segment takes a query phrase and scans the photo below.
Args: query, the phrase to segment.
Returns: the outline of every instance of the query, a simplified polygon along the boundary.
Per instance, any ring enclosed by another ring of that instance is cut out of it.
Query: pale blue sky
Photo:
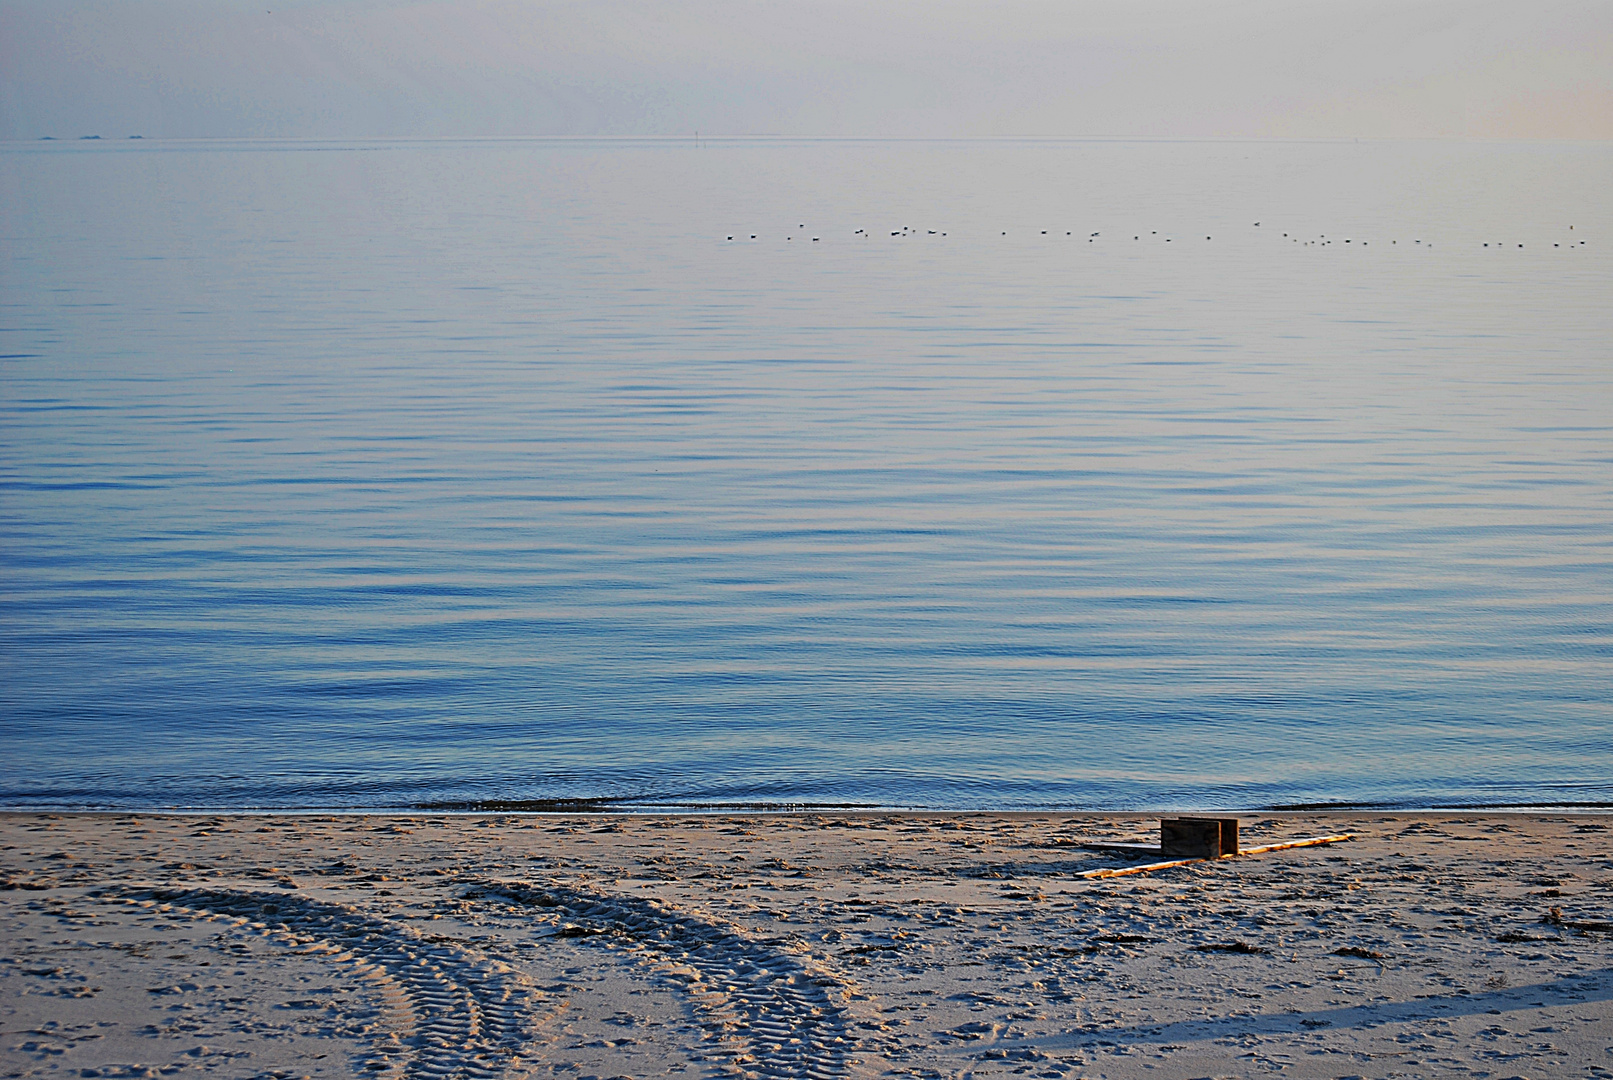
[[[811,0],[786,4],[620,0],[561,3],[329,0],[0,0],[0,137],[348,137],[541,135],[742,134],[921,136],[1072,136],[1613,138],[1613,4],[1603,0],[1095,0],[984,3]]]

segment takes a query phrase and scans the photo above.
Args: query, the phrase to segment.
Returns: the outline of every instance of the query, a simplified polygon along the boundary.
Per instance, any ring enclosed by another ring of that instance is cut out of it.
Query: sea
[[[1094,810],[1613,805],[1613,143],[723,139],[266,141],[72,140],[0,143],[0,807],[157,810],[913,808]]]

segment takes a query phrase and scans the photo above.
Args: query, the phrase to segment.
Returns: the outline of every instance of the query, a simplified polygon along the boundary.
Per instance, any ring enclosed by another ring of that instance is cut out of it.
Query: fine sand
[[[1497,1077],[1613,1077],[1613,822],[1602,816],[1454,814],[1243,814],[1244,845],[1351,831],[1353,842],[1206,862],[1141,876],[1081,880],[1077,871],[1121,862],[1079,848],[1080,841],[1157,838],[1157,818],[1116,816],[878,814],[761,816],[263,816],[0,814],[0,1076],[751,1077]]]

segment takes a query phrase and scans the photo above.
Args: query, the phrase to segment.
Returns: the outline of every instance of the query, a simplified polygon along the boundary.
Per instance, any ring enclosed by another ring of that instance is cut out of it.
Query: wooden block
[[[1161,850],[1166,857],[1198,858],[1217,858],[1221,853],[1221,827],[1219,819],[1197,818],[1179,818],[1161,820]]]
[[[1237,818],[1221,818],[1220,823],[1220,855],[1235,855],[1239,853],[1239,824]]]
[[[1180,818],[1161,820],[1161,850],[1168,857],[1185,857],[1213,858],[1238,854],[1238,821],[1234,818]]]

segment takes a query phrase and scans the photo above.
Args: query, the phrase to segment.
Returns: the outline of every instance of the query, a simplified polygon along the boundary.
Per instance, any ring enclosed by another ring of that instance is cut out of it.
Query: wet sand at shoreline
[[[1613,820],[1597,814],[1367,813],[1241,814],[1245,846],[1338,831],[1357,835],[1351,843],[1206,862],[1141,876],[1082,881],[1076,872],[1117,863],[1078,844],[1157,837],[1157,818],[1125,815],[876,813],[707,816],[515,815],[237,816],[233,815],[0,814],[0,1076],[110,1076],[971,1077],[1613,1077]]]

